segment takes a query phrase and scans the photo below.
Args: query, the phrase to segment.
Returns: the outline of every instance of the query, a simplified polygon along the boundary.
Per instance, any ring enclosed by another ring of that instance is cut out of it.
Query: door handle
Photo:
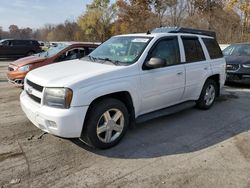
[[[183,72],[178,72],[177,75],[179,76],[183,75]]]
[[[210,68],[206,67],[205,66],[204,70],[208,70]]]

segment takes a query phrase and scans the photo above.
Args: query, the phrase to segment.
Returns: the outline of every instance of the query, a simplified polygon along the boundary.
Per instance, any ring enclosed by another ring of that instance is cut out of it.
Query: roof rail
[[[203,30],[197,29],[188,28],[180,27],[159,27],[161,28],[156,28],[151,31],[151,33],[183,33],[196,34],[210,36],[216,38],[216,33],[212,31]]]

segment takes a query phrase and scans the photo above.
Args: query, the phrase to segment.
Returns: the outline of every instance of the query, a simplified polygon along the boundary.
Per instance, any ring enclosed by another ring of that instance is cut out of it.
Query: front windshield
[[[89,55],[89,58],[94,61],[98,60],[115,62],[121,63],[127,65],[129,65],[133,63],[138,59],[145,48],[149,42],[151,38],[150,37],[146,37],[126,36],[122,36],[118,37],[113,37],[111,38],[96,49]]]
[[[232,45],[228,47],[223,50],[223,54],[226,56],[250,56],[250,44],[245,44],[239,45],[240,44],[236,45]]]
[[[36,54],[37,56],[42,57],[50,58],[51,57],[63,50],[69,46],[66,44],[60,43],[62,44],[59,44],[55,47],[50,47],[47,51],[39,53],[40,54]]]

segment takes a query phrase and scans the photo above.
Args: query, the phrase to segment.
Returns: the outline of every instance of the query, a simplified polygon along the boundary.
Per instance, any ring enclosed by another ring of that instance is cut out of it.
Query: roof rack
[[[151,33],[183,33],[196,34],[210,36],[216,38],[216,33],[212,31],[203,30],[197,29],[188,28],[180,27],[159,27],[161,28],[156,28],[151,31]]]

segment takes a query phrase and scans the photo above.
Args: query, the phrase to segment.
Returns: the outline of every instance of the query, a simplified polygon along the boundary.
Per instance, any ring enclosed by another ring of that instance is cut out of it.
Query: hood
[[[47,87],[68,87],[79,82],[80,81],[86,80],[103,74],[112,72],[119,69],[121,69],[125,66],[116,66],[107,64],[103,64],[86,61],[80,60],[76,59],[78,60],[72,60],[58,63],[45,66],[35,69],[31,71],[27,74],[26,78],[40,85]]]
[[[12,64],[19,67],[29,64],[32,64],[40,62],[45,60],[47,59],[43,57],[33,56],[29,56],[27,57],[21,58],[17,60],[12,63],[10,64]]]
[[[226,63],[229,64],[250,64],[250,56],[226,56],[225,59],[226,59]]]

